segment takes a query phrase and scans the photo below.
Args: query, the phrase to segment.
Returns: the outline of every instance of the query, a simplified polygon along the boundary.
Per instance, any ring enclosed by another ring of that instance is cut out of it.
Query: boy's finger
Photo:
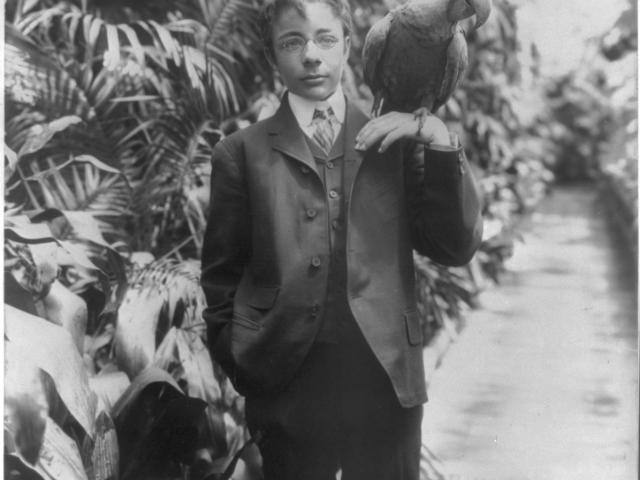
[[[385,151],[395,142],[401,138],[404,134],[403,129],[397,127],[392,130],[383,138],[378,150],[381,154]]]
[[[356,138],[356,145],[362,146],[364,149],[368,148],[376,142],[383,137],[386,132],[378,125],[371,125],[364,128],[361,132]]]
[[[365,135],[373,130],[375,130],[386,124],[388,124],[390,121],[397,120],[398,112],[390,112],[384,115],[369,120],[362,128],[358,134],[358,136]]]

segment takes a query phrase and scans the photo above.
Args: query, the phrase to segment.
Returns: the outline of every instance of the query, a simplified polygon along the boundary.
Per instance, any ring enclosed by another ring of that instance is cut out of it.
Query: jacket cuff
[[[424,160],[425,176],[428,178],[440,178],[443,176],[458,176],[463,174],[466,169],[463,147],[453,148],[455,147],[440,147],[436,145],[424,148]]]

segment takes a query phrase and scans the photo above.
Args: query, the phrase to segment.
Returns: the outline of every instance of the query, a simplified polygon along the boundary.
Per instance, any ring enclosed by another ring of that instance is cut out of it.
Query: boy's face
[[[343,69],[348,56],[350,39],[344,36],[342,23],[327,4],[320,2],[305,3],[306,18],[302,17],[294,8],[285,9],[274,22],[272,31],[273,49],[273,61],[288,89],[293,93],[310,100],[322,101],[335,92],[341,79]],[[300,40],[307,43],[301,49],[292,48],[296,43],[300,46]],[[325,48],[334,43],[333,47]]]

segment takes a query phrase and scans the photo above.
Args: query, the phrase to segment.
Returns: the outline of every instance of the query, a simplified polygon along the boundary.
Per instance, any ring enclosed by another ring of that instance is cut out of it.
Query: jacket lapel
[[[272,145],[274,149],[303,163],[312,170],[317,172],[315,161],[305,138],[305,135],[298,124],[289,106],[288,97],[285,93],[280,106],[272,119],[268,134],[274,139]]]
[[[365,152],[355,150],[355,139],[357,134],[368,120],[367,116],[352,102],[348,101],[347,105],[345,125],[344,168],[344,184],[350,186],[347,196],[347,203],[351,204],[351,198],[355,184],[356,176],[365,156]]]
[[[272,145],[274,149],[303,163],[312,170],[317,172],[316,163],[310,150],[304,133],[299,126],[290,108],[287,94],[284,94],[280,107],[272,118],[268,133],[273,139]],[[355,136],[369,119],[355,103],[347,99],[346,114],[344,128],[345,150],[345,160],[350,163],[349,167],[353,179],[363,160],[364,153],[355,150]]]
[[[354,176],[360,166],[364,157],[364,152],[358,151],[355,148],[355,140],[356,136],[369,119],[360,109],[356,104],[349,100],[347,100],[346,116],[345,123],[345,159],[349,162],[353,162],[356,163],[349,168],[353,168]]]

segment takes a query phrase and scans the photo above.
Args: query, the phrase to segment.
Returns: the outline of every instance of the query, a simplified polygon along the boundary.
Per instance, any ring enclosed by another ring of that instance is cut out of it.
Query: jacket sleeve
[[[202,314],[207,326],[207,336],[209,348],[214,358],[231,377],[233,365],[230,353],[230,331],[229,324],[233,315],[233,299],[250,254],[250,229],[248,209],[248,197],[244,175],[242,157],[231,152],[224,140],[215,146],[212,157],[211,190],[210,212],[204,236],[202,254],[201,285],[206,298],[207,306]]]
[[[481,242],[482,230],[481,204],[478,189],[462,148],[436,149],[413,144],[405,157],[405,184],[413,247],[416,251],[443,265],[454,266],[464,265],[470,261]]]

